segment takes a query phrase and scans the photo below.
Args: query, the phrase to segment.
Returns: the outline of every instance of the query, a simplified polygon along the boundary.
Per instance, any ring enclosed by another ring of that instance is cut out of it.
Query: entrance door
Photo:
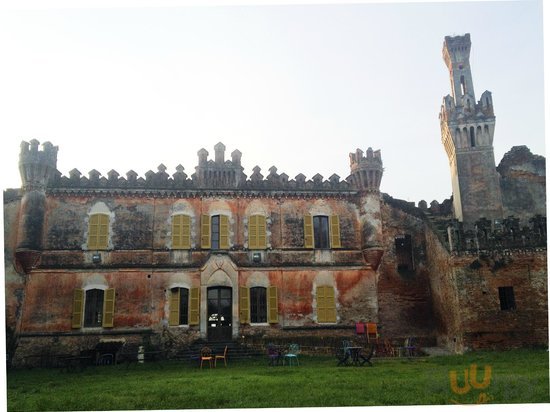
[[[209,341],[222,341],[231,340],[232,336],[232,287],[212,287],[207,290],[208,323],[207,332]]]

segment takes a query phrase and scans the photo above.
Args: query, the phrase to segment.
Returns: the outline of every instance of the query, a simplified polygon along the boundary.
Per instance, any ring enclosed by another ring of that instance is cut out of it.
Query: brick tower
[[[449,70],[452,94],[444,97],[440,113],[440,120],[442,139],[449,161],[452,181],[454,214],[459,221],[463,222],[466,228],[471,228],[474,222],[483,217],[493,220],[502,218],[503,210],[499,176],[495,166],[493,143],[495,120],[491,92],[485,91],[476,103],[469,57],[471,46],[470,35],[466,33],[464,36],[446,37],[443,46],[443,58]]]

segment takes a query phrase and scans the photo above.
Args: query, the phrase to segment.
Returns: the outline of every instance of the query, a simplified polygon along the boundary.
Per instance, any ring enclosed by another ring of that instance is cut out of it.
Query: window
[[[73,299],[72,328],[91,327],[113,327],[114,323],[114,312],[115,290],[111,289],[101,290],[103,289],[90,289],[85,291],[82,289],[75,289]]]
[[[413,261],[412,247],[412,243],[411,236],[407,234],[408,235],[399,236],[395,238],[395,249],[397,265],[397,270],[400,272],[406,272],[414,270]]]
[[[87,291],[86,290],[85,300],[84,323],[84,327],[101,327],[103,318],[104,291],[97,289],[92,289]]]
[[[191,249],[191,220],[190,216],[180,214],[172,216],[172,249]]]
[[[471,147],[475,147],[476,146],[476,142],[475,137],[474,127],[470,127],[470,139]]]
[[[278,323],[278,294],[276,285],[267,287],[251,287],[253,288],[243,287],[239,287],[239,320],[241,324],[250,323]]]
[[[341,247],[339,218],[337,215],[329,216],[320,215],[316,216],[306,215],[304,218],[304,244],[305,248],[313,248],[320,249],[337,248]]]
[[[335,292],[333,286],[318,286],[316,289],[317,317],[317,323],[336,323],[336,311]]]
[[[229,249],[229,218],[225,215],[214,215],[216,216],[201,215],[201,248],[206,249]]]
[[[513,287],[509,286],[505,287],[498,287],[499,294],[500,306],[501,310],[515,310],[516,308],[514,293]]]
[[[89,217],[88,238],[88,249],[95,250],[103,250],[108,248],[108,240],[109,218],[108,214],[94,214]]]
[[[264,249],[267,247],[266,234],[267,229],[266,224],[266,217],[261,215],[253,215],[249,217],[248,230],[248,237],[249,249]]]
[[[180,288],[176,287],[171,289],[170,303],[169,326],[188,325],[189,303],[189,290],[186,288]]]
[[[266,288],[262,287],[254,287],[250,289],[250,319],[251,323],[263,323],[267,322],[267,307],[266,292]]]

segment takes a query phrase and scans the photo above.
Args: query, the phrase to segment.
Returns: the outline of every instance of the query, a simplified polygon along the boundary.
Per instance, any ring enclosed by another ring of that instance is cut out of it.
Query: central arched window
[[[212,216],[206,215],[201,215],[201,249],[229,249],[229,217],[225,215],[216,215]]]
[[[89,250],[104,250],[108,248],[109,222],[109,215],[101,213],[97,213],[89,216],[88,239],[87,245]]]
[[[83,327],[113,327],[114,321],[115,289],[102,289],[95,288],[87,290],[75,288],[74,292],[72,318],[71,326],[75,329]]]
[[[326,249],[331,248],[341,248],[339,216],[335,215],[330,216],[322,215],[310,216],[312,215],[304,215],[304,247],[307,248]]]

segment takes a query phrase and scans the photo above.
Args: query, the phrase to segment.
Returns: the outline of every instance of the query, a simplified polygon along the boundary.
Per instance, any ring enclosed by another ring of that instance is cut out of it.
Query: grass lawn
[[[337,367],[335,358],[300,356],[300,366],[268,367],[266,359],[232,362],[229,357],[228,367],[201,370],[187,363],[175,362],[90,367],[83,371],[69,372],[41,369],[9,371],[7,375],[7,411],[60,410],[173,409],[291,407],[442,404],[489,402],[488,403],[549,403],[549,369],[547,350],[515,350],[499,352],[477,352],[464,355],[408,359],[374,360],[374,367]],[[460,389],[465,386],[463,372],[475,363],[478,369],[476,382],[483,382],[485,366],[491,366],[491,381],[485,389],[472,388],[465,394],[457,394],[451,389],[449,373],[456,370]]]

